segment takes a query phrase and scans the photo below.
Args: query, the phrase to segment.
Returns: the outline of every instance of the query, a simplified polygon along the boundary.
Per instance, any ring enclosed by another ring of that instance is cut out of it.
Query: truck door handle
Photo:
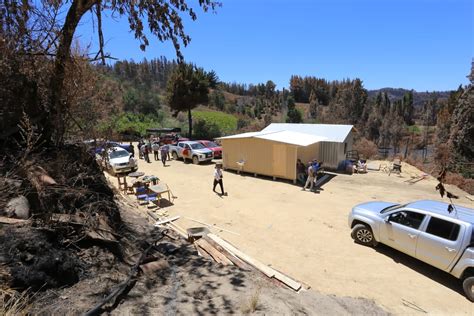
[[[416,234],[408,234],[408,236],[412,239],[414,239],[416,236]]]
[[[447,247],[444,248],[449,252],[454,252],[456,249],[451,248]]]

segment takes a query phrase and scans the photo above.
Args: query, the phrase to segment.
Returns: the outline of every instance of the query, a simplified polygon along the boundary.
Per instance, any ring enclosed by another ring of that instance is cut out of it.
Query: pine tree
[[[288,123],[299,123],[303,122],[301,113],[296,109],[294,99],[290,96],[287,100],[288,105],[288,109],[286,121]]]

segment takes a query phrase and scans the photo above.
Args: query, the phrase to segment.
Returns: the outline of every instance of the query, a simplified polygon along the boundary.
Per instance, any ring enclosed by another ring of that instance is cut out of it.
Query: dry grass
[[[241,307],[241,312],[245,314],[249,314],[253,313],[259,309],[260,305],[260,295],[261,287],[259,286],[252,295],[247,302],[244,303]]]
[[[4,288],[6,289],[0,289],[0,315],[9,316],[28,315],[31,308],[31,298],[29,294],[29,291],[25,291],[21,293],[14,290]]]

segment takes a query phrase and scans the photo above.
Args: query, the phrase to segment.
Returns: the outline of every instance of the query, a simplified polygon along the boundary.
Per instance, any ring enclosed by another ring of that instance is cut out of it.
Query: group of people
[[[169,149],[169,145],[166,144],[160,145],[160,140],[157,138],[146,141],[141,140],[138,142],[139,156],[140,159],[144,159],[146,162],[151,163],[150,154],[153,153],[155,161],[161,161],[164,167],[167,161],[171,160],[170,155]]]
[[[322,167],[323,163],[322,161],[318,161],[315,159],[309,162],[308,162],[307,166],[298,158],[296,167],[297,169],[297,179],[303,186],[302,191],[307,190],[309,185],[309,190],[312,191],[315,183],[317,179],[318,172],[322,171]]]

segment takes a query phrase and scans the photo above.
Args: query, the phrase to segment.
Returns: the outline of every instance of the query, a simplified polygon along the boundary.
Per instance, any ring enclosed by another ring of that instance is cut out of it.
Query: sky
[[[418,91],[453,90],[461,84],[467,84],[474,53],[474,0],[221,0],[223,6],[214,13],[205,13],[198,9],[197,21],[185,20],[185,30],[192,38],[191,43],[183,51],[185,60],[196,64],[207,70],[214,70],[223,82],[260,83],[271,79],[280,89],[288,86],[290,75],[313,76],[330,80],[340,80],[346,78],[360,78],[368,90],[386,87],[414,89]],[[114,19],[108,13],[104,18],[104,35],[107,51],[115,58],[139,61],[164,56],[172,60],[176,56],[172,44],[160,42],[150,34],[150,45],[144,52],[139,49],[139,43],[130,32],[126,18]],[[98,44],[91,16],[85,16],[75,34],[83,46],[90,45],[91,53]]]

